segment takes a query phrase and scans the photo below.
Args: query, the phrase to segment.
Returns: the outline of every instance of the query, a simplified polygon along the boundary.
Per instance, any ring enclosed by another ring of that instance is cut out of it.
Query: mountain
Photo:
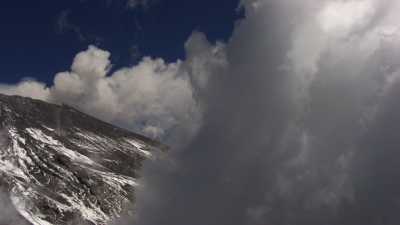
[[[144,160],[154,160],[156,154],[163,152],[166,148],[159,143],[142,136],[114,126],[87,115],[71,107],[64,105],[56,105],[24,97],[0,95],[0,202],[0,225],[13,224],[18,223],[9,221],[24,221],[17,224],[49,225],[80,224],[105,225],[122,214],[133,214],[132,206],[135,200],[135,188],[138,184],[137,180],[139,171]]]

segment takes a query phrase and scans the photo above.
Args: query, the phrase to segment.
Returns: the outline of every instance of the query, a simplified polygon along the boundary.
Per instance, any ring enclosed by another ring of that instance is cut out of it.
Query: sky
[[[20,1],[5,1],[0,10],[0,25],[3,29],[0,47],[1,51],[0,56],[3,67],[2,75],[0,79],[1,83],[15,83],[26,77],[30,77],[48,84],[52,84],[54,75],[58,72],[68,69],[74,56],[79,52],[86,49],[90,45],[95,45],[112,52],[112,63],[116,68],[135,64],[143,56],[161,57],[167,61],[174,61],[179,58],[185,58],[183,44],[194,30],[205,32],[210,41],[227,40],[232,33],[235,20],[241,17],[243,12],[237,11],[238,0],[226,0],[214,1],[210,0],[200,1],[170,0],[166,1],[160,0],[147,1],[147,3],[131,4],[125,0],[78,0],[62,1],[40,0],[36,1],[22,0]]]
[[[183,6],[185,13],[167,13],[167,8],[161,0],[140,13],[149,15],[174,14],[176,21],[184,21],[177,30],[161,26],[153,28],[160,31],[157,36],[172,35],[178,44],[170,46],[162,41],[157,46],[157,55],[144,42],[136,44],[142,53],[135,64],[125,63],[115,69],[113,57],[120,55],[111,48],[92,43],[75,51],[65,63],[65,68],[59,68],[50,78],[52,84],[29,80],[0,85],[0,93],[21,95],[56,103],[66,103],[94,116],[167,143],[171,148],[167,155],[156,161],[147,161],[144,166],[137,194],[135,218],[123,218],[115,224],[162,225],[322,225],[395,225],[399,223],[400,197],[400,173],[398,169],[400,154],[400,108],[398,102],[400,98],[400,51],[399,20],[400,2],[395,0],[244,0],[232,3],[232,7],[214,1],[204,5],[205,9],[214,10],[216,15],[200,10],[198,1],[184,1],[176,3]],[[71,20],[66,25],[73,31],[70,38],[75,38],[81,26],[76,26],[71,8]],[[186,30],[185,25],[200,14],[204,16]],[[228,23],[215,23],[229,18]],[[136,1],[136,6],[146,2]],[[185,30],[183,37],[177,38]]]

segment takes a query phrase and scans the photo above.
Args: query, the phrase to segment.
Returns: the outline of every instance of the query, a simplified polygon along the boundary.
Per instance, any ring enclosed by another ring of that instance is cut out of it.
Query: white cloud
[[[213,46],[204,38],[196,39],[201,34],[195,33],[186,46],[188,54],[188,60],[183,62],[179,60],[174,63],[167,63],[163,60],[145,57],[136,65],[132,67],[119,69],[109,75],[112,66],[110,60],[111,53],[90,45],[87,50],[77,54],[73,61],[70,71],[60,72],[55,75],[53,86],[49,87],[33,80],[27,80],[15,85],[0,85],[0,92],[12,95],[21,95],[52,102],[69,104],[87,113],[113,123],[143,134],[169,142],[179,143],[193,135],[200,125],[202,114],[201,104],[195,96],[195,92],[200,93],[200,88],[205,88],[213,65],[224,66],[224,55],[220,53],[221,45]]]
[[[190,121],[194,121],[193,127],[200,118],[199,111],[199,106],[193,96],[193,88],[186,72],[182,70],[182,62],[166,63],[161,59],[143,58],[139,64],[130,68],[123,68],[107,76],[111,64],[109,58],[111,53],[99,49],[91,45],[87,51],[79,53],[75,58],[71,68],[71,72],[63,72],[56,75],[54,81],[54,85],[51,89],[51,95],[54,101],[72,105],[88,113],[114,123],[146,134],[154,138],[158,138],[167,131],[186,124]]]
[[[205,34],[198,32],[194,32],[188,40],[185,45],[187,55],[186,64],[187,68],[190,72],[190,76],[194,84],[200,89],[205,89],[209,81],[211,75],[215,74],[215,70],[219,68],[226,68],[228,63],[226,59],[225,45],[221,42],[217,42],[216,45],[212,45],[209,43]]]
[[[322,27],[323,31],[333,33],[344,33],[341,35],[348,35],[348,33],[356,29],[361,29],[368,25],[374,17],[377,9],[378,1],[374,0],[349,0],[347,1],[338,0],[334,1],[330,1],[326,3],[321,11],[318,15],[318,21]]]
[[[398,221],[398,206],[392,204],[400,185],[392,180],[398,180],[398,147],[399,95],[399,46],[400,40],[398,35],[399,1],[341,0],[243,0],[242,4],[246,7],[246,18],[236,25],[234,33],[224,48],[227,56],[227,73],[210,75],[207,102],[214,105],[207,110],[204,126],[191,145],[175,158],[181,168],[177,172],[169,171],[167,167],[155,165],[148,170],[145,177],[148,185],[138,196],[138,224],[252,224],[351,224],[383,221],[395,225]]]
[[[25,80],[16,85],[12,85],[0,84],[0,92],[4,94],[11,95],[18,95],[42,100],[47,101],[50,99],[50,92],[49,88],[47,88],[45,84],[38,82],[34,80]]]

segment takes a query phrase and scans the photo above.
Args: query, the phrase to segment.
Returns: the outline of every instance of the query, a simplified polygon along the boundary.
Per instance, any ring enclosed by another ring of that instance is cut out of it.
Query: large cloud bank
[[[50,87],[36,81],[27,79],[16,85],[0,85],[0,92],[11,95],[20,95],[60,104],[67,104],[75,107],[85,112],[110,122],[157,139],[177,144],[194,134],[201,121],[201,102],[195,96],[197,91],[201,91],[206,84],[210,71],[222,66],[224,62],[224,55],[219,54],[223,46],[211,46],[203,34],[194,33],[191,39],[187,41],[186,47],[188,58],[187,62],[178,61],[174,63],[167,63],[160,59],[155,59],[145,56],[138,65],[128,68],[121,68],[110,74],[112,66],[110,60],[110,53],[91,45],[87,50],[77,54],[73,61],[70,71],[58,73],[54,78],[54,84]]]
[[[162,224],[167,225],[292,225],[333,225],[398,224],[400,220],[398,213],[400,209],[400,172],[398,168],[400,161],[400,110],[398,102],[400,98],[399,28],[398,23],[400,2],[393,0],[382,1],[374,0],[243,0],[242,4],[246,11],[246,18],[237,23],[233,36],[225,47],[227,61],[225,69],[210,75],[202,100],[207,106],[201,128],[189,145],[171,156],[172,162],[148,164],[144,172],[144,187],[139,191],[137,224],[144,225]]]
[[[69,72],[57,74],[52,88],[30,80],[15,86],[2,86],[2,92],[25,95],[56,102],[65,102],[100,117],[152,135],[172,138],[179,148],[171,151],[168,160],[147,163],[143,172],[142,185],[137,197],[136,219],[126,224],[153,225],[157,224],[170,225],[322,225],[361,225],[398,225],[400,205],[400,108],[398,102],[400,98],[400,47],[399,24],[400,1],[392,0],[242,0],[241,4],[246,10],[246,18],[236,24],[233,36],[227,43],[210,44],[202,33],[194,33],[186,43],[187,59],[170,64],[158,59],[144,58],[139,65],[110,73],[109,53],[93,47],[77,55]],[[183,145],[181,140],[190,141]]]

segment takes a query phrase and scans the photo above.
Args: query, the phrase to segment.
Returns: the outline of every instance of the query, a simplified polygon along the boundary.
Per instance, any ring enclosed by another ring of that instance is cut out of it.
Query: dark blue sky
[[[112,53],[112,63],[117,67],[133,65],[139,58],[137,54],[156,57],[161,57],[168,61],[173,61],[184,56],[183,45],[193,30],[205,32],[211,41],[222,40],[227,40],[231,35],[234,23],[237,19],[243,16],[243,12],[237,12],[238,0],[155,0],[148,8],[138,7],[132,10],[126,7],[126,0],[19,0],[15,1],[4,1],[0,10],[0,24],[2,28],[0,46],[1,73],[0,78],[0,83],[15,83],[26,77],[31,77],[50,84],[55,73],[66,70],[70,67],[73,57],[80,51],[86,49],[89,44],[93,44]]]

